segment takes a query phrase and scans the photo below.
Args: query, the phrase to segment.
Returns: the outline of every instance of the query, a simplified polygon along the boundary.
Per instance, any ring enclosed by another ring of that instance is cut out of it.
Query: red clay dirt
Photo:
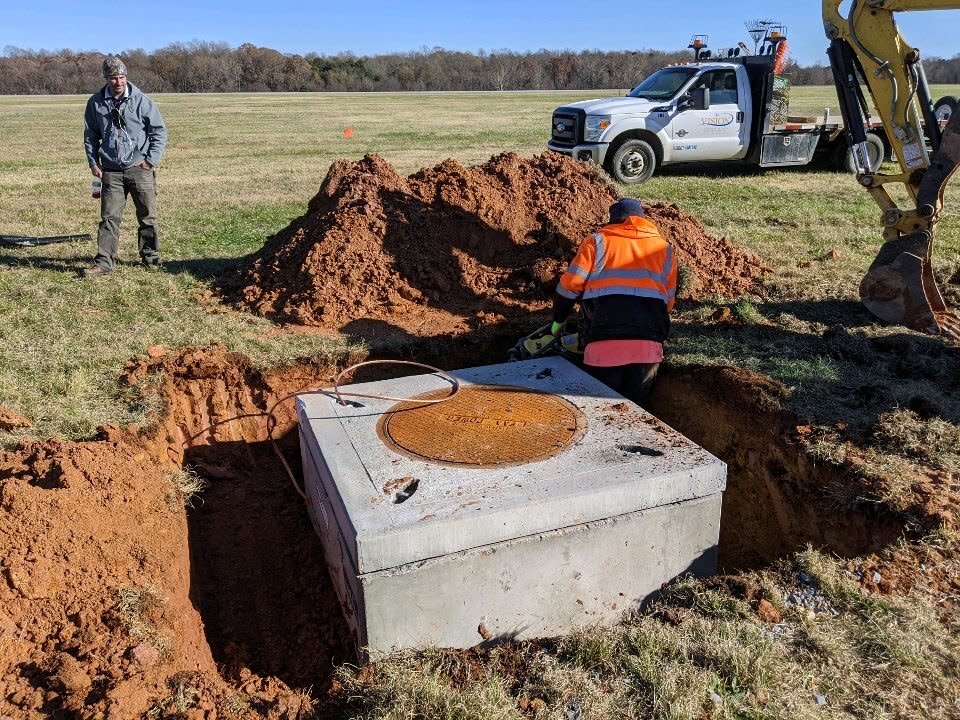
[[[371,154],[358,161],[336,160],[306,213],[272,238],[223,282],[222,289],[237,305],[283,322],[341,331],[359,321],[382,320],[416,335],[458,332],[507,317],[546,309],[557,281],[582,239],[606,221],[609,206],[619,195],[604,174],[593,167],[553,153],[527,158],[511,153],[494,156],[484,165],[467,168],[452,159],[404,178],[384,159]],[[653,203],[646,210],[678,252],[679,263],[692,271],[685,297],[696,300],[715,295],[735,297],[756,289],[758,280],[767,270],[756,256],[708,233],[698,220],[671,204]]]
[[[4,407],[0,407],[0,430],[7,431],[24,428],[30,428],[32,424],[29,419]]]

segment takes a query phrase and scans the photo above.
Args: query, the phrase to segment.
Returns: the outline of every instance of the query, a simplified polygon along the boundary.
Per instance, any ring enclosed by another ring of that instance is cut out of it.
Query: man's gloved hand
[[[556,333],[552,332],[552,328],[546,326],[544,326],[537,331],[541,334],[530,336],[523,341],[523,345],[529,357],[537,357],[549,348],[557,345],[557,340]]]
[[[557,322],[553,322],[550,329],[550,333],[555,336],[559,334],[563,327],[563,323]]]

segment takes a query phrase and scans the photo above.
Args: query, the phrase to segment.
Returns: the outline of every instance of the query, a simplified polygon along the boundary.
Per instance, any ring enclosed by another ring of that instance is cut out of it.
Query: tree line
[[[172,44],[152,52],[136,49],[121,53],[131,81],[146,92],[241,92],[519,90],[584,90],[633,87],[645,76],[666,64],[690,61],[688,50],[597,51],[543,50],[525,52],[501,51],[473,53],[436,48],[362,57],[347,53],[329,56],[311,53],[301,56],[247,44],[234,48],[224,43],[194,42]],[[0,94],[87,94],[103,86],[100,69],[104,55],[94,52],[27,50],[8,46],[0,56]],[[788,60],[784,73],[795,85],[823,85],[833,83],[829,68],[822,65],[801,66]],[[925,59],[926,76],[931,83],[960,84],[960,55],[950,59]]]

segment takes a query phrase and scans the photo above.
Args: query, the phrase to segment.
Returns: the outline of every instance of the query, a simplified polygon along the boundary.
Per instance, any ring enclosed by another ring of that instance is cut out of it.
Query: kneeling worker
[[[578,300],[582,303],[584,320],[580,330],[586,370],[600,381],[634,402],[641,403],[650,392],[663,356],[663,345],[669,333],[669,313],[673,308],[676,291],[677,269],[673,248],[664,240],[655,224],[645,217],[641,202],[626,197],[611,205],[609,223],[583,241],[575,257],[561,278],[556,290],[552,334],[557,334]]]

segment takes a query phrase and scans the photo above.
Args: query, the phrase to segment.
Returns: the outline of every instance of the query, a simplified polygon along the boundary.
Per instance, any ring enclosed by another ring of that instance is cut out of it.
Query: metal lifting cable
[[[297,396],[315,394],[332,395],[340,405],[346,405],[344,397],[373,399],[427,405],[437,404],[448,401],[458,394],[461,388],[460,383],[455,377],[436,367],[419,362],[400,360],[372,360],[355,364],[343,370],[335,377],[332,387],[308,390],[288,394],[275,401],[267,413],[267,427],[268,437],[275,453],[280,460],[295,490],[309,506],[310,499],[298,484],[294,473],[288,462],[280,450],[273,433],[276,423],[275,412],[280,405]],[[438,399],[403,398],[389,396],[340,391],[340,382],[344,376],[362,367],[385,364],[412,366],[430,370],[449,382],[453,387],[449,395]]]

